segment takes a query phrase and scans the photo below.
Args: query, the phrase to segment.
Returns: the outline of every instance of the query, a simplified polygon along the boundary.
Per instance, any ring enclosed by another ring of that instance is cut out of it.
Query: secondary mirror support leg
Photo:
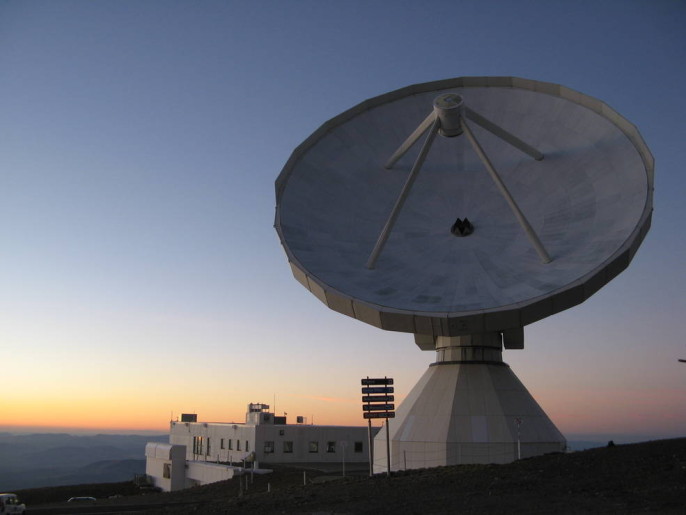
[[[391,169],[395,164],[414,144],[431,126],[435,119],[435,114],[432,112],[427,116],[406,140],[397,149],[384,166],[387,169]]]
[[[536,233],[517,204],[491,162],[464,119],[462,119],[461,123],[464,132],[473,148],[482,162],[501,193],[507,202],[522,228],[544,264],[550,263],[551,259]]]
[[[543,154],[535,148],[529,145],[509,132],[484,117],[478,113],[468,108],[465,108],[465,116],[475,123],[516,148],[532,157],[536,160],[540,161],[544,158]]]
[[[366,265],[368,269],[373,269],[378,258],[392,230],[398,215],[427,156],[439,128],[440,124],[440,120],[435,118],[420,152],[415,162],[396,202],[378,238],[375,246],[368,260]]]

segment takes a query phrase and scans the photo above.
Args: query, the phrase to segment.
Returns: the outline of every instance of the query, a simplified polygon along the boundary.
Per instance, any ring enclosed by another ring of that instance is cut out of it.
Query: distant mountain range
[[[89,483],[101,483],[125,481],[145,472],[145,443],[150,442],[168,442],[168,435],[119,435],[105,434],[82,436],[58,433],[17,434],[7,433],[0,433],[0,491],[8,491],[46,486],[56,486]]]

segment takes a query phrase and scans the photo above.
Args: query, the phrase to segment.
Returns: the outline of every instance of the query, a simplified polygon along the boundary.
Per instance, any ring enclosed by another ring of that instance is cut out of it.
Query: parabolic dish
[[[415,85],[372,98],[325,123],[295,150],[276,181],[277,207],[275,225],[296,278],[332,309],[384,329],[438,336],[449,336],[517,328],[581,303],[628,266],[650,225],[653,184],[653,158],[635,127],[603,102],[558,85],[509,77],[468,77]],[[373,270],[365,265],[422,145],[423,137],[390,170],[383,167],[391,155],[430,113],[434,99],[445,92],[461,95],[465,105],[542,152],[545,158],[537,161],[476,124],[469,125],[552,259],[543,263],[464,135],[449,138],[437,136]],[[467,237],[456,237],[450,230],[456,219],[468,217],[475,231]]]

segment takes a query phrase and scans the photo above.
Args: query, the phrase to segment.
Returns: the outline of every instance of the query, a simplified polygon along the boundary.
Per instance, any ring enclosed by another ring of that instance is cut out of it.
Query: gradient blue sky
[[[316,423],[363,424],[359,404],[359,378],[368,375],[393,375],[401,398],[413,386],[434,356],[415,347],[410,334],[386,333],[328,310],[292,278],[274,229],[274,181],[294,147],[326,120],[370,97],[413,83],[468,75],[509,75],[559,83],[603,100],[637,125],[656,158],[655,210],[652,229],[629,269],[584,304],[526,328],[526,350],[505,352],[505,359],[564,434],[682,436],[686,427],[686,367],[682,323],[686,310],[685,173],[686,2],[674,0],[571,1],[289,1],[0,1],[0,360],[3,364],[0,425],[164,429],[170,417],[192,410],[204,420],[241,421],[247,402],[276,403],[277,411],[307,416]]]

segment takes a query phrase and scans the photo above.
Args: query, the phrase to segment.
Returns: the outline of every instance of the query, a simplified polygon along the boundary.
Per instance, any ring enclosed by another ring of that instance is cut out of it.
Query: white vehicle
[[[10,493],[0,493],[0,515],[15,514],[24,514],[26,509],[24,504],[20,503],[20,502],[16,494]]]

